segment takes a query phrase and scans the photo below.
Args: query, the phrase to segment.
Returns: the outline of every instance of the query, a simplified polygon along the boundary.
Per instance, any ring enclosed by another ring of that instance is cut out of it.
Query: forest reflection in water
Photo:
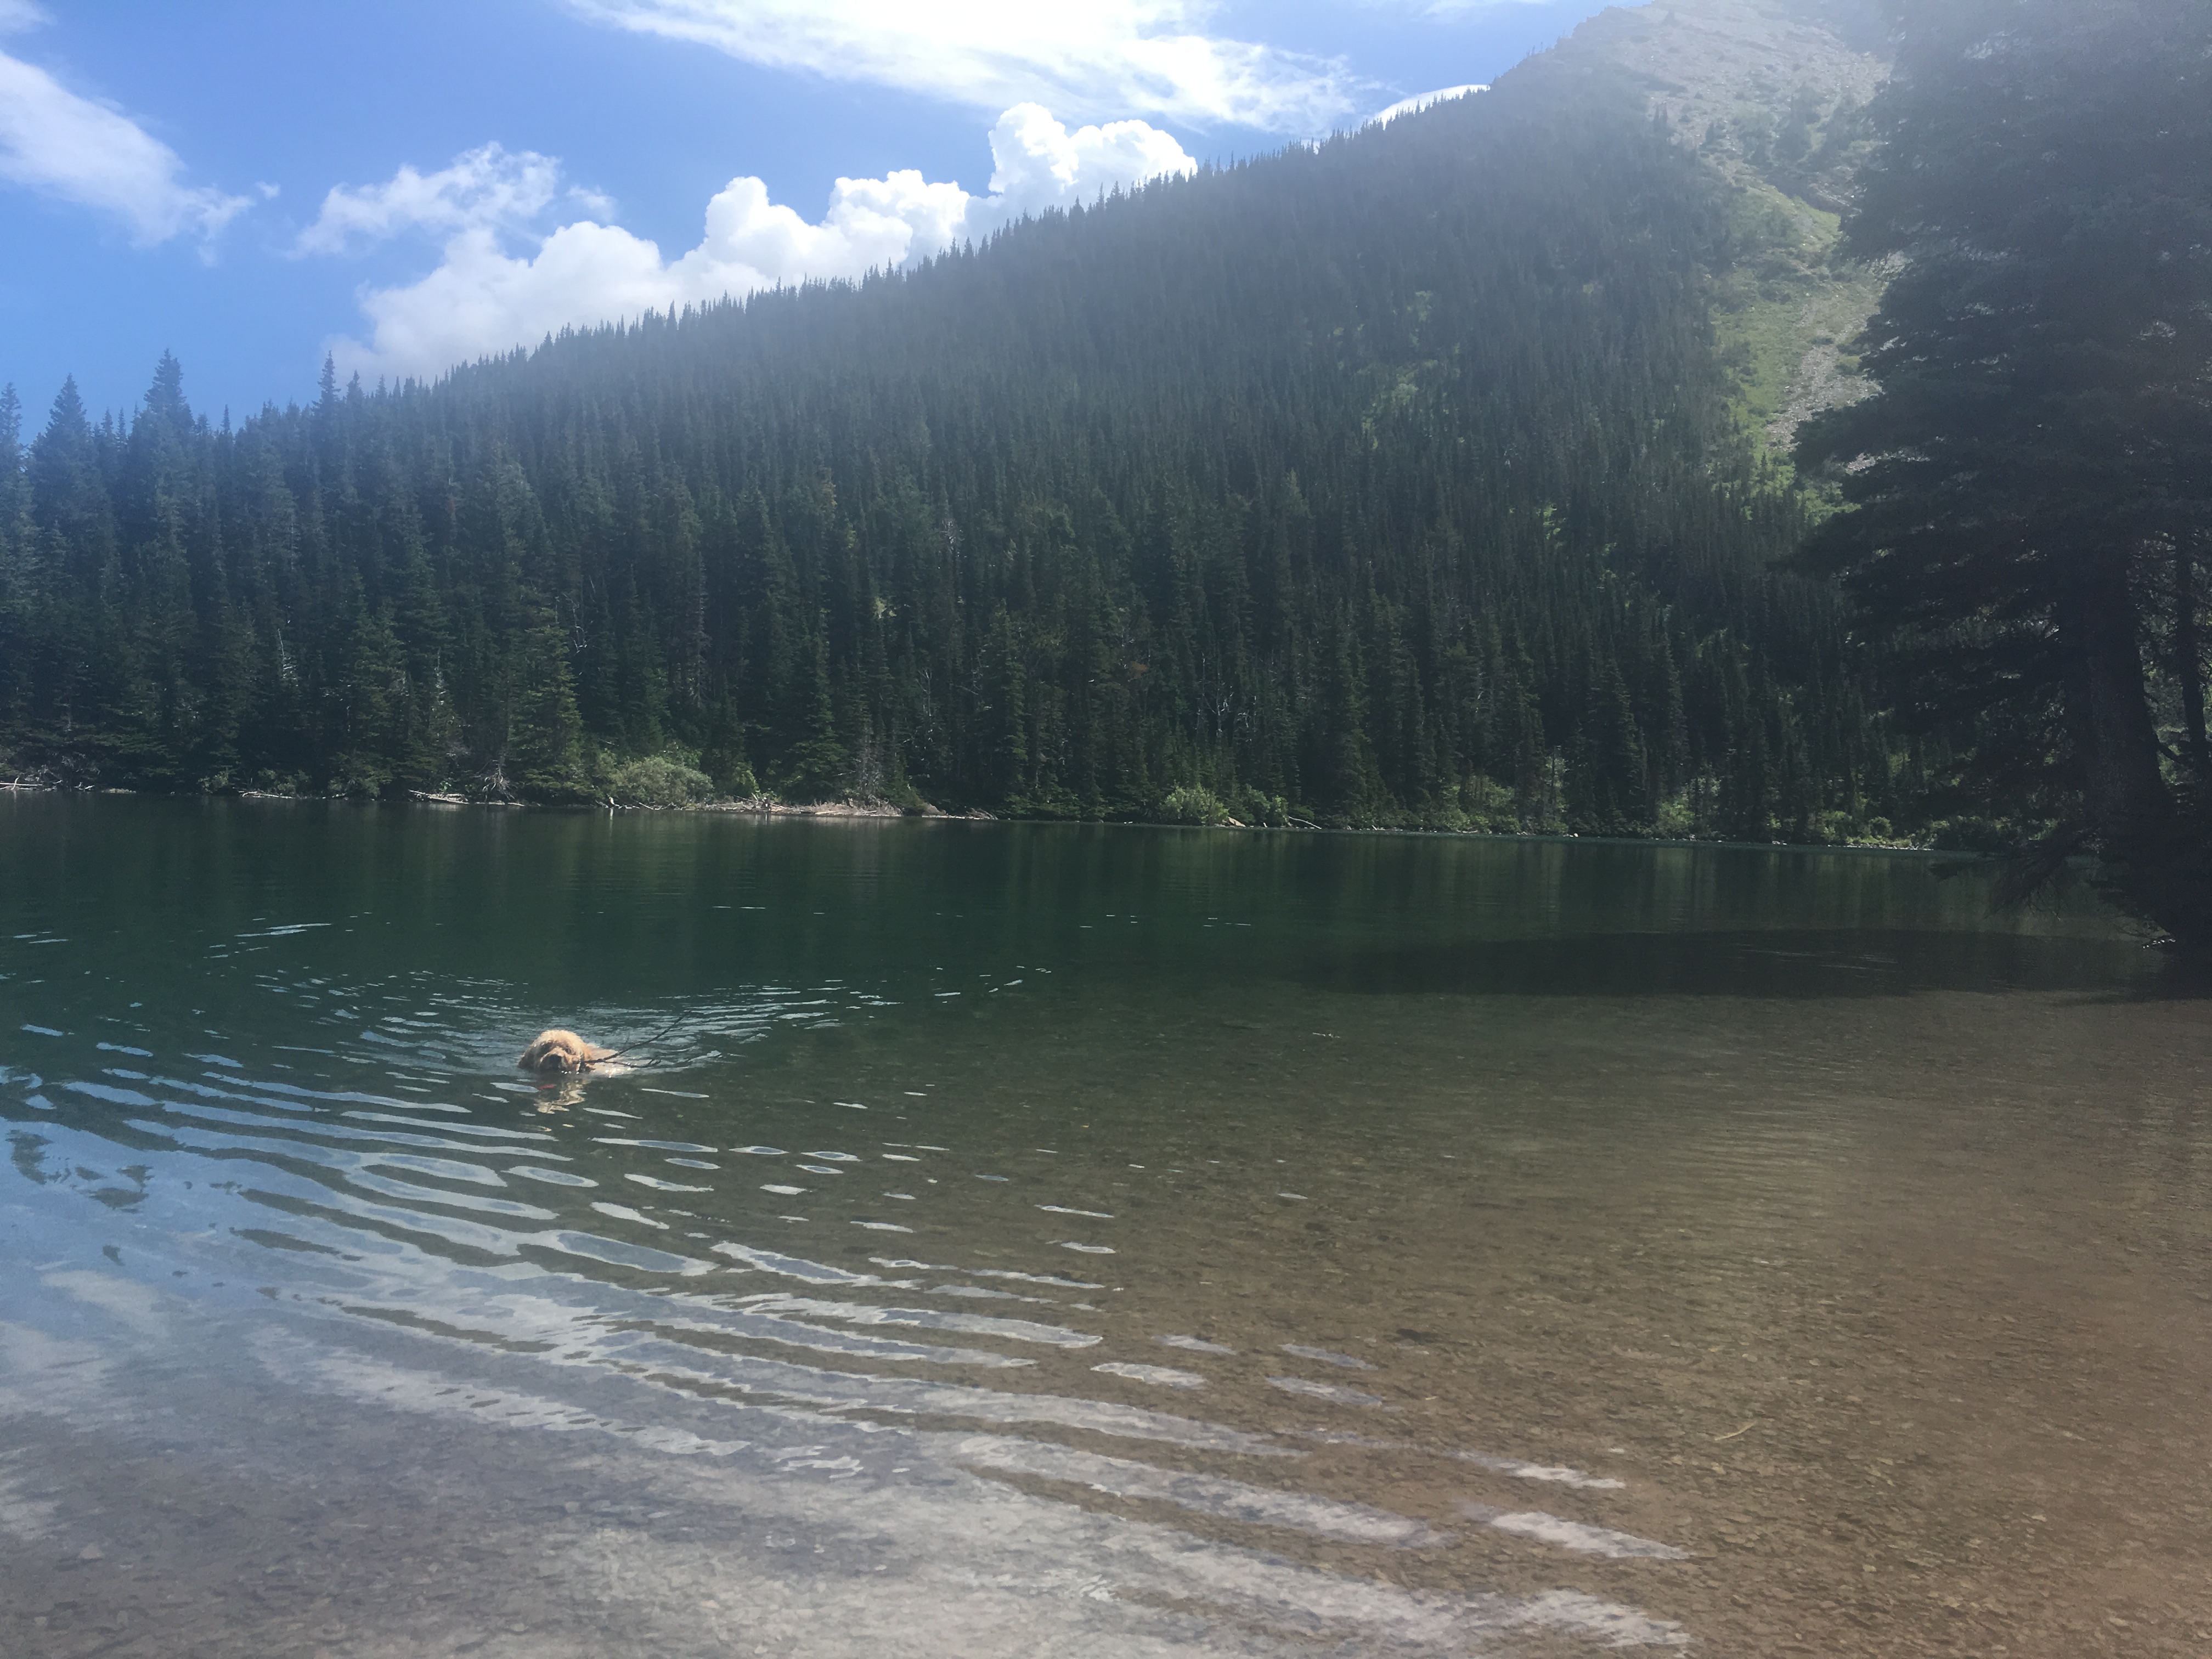
[[[1723,1652],[2201,1652],[2212,1624],[2203,1515],[2208,1304],[2203,1003],[2150,951],[2090,908],[1993,921],[1971,878],[1937,884],[1920,859],[1753,850],[956,823],[823,823],[51,798],[0,800],[0,1105],[14,1159],[0,1180],[0,1522],[24,1568],[0,1583],[0,1652],[676,1653],[1562,1652],[1686,1645]],[[522,1040],[552,1022],[619,1043],[675,1024],[636,1071],[549,1091],[511,1069]]]

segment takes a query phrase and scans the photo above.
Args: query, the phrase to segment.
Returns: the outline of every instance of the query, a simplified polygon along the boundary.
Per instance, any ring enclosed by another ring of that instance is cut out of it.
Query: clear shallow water
[[[1698,849],[941,823],[538,815],[29,797],[0,800],[0,1528],[21,1566],[0,1583],[0,1652],[16,1653],[1558,1653],[1688,1646],[1719,1653],[2202,1652],[2212,1634],[2202,1489],[2211,1455],[2203,1005],[2154,957],[2089,912],[1992,923],[1978,890],[1908,859]],[[631,1073],[544,1090],[511,1062],[544,1024],[642,1047]]]

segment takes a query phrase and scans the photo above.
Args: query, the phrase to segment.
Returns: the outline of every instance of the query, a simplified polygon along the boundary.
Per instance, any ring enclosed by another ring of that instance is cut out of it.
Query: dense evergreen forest
[[[928,802],[1012,814],[1828,839],[1909,827],[1941,753],[1893,744],[1874,714],[1834,586],[1777,567],[1808,529],[1795,481],[1758,458],[1717,366],[1710,291],[1739,252],[1725,189],[1626,86],[1538,58],[1484,96],[1018,226],[982,246],[896,273],[575,333],[425,386],[341,386],[235,426],[195,413],[171,359],[130,416],[93,418],[68,386],[26,445],[13,396],[0,414],[0,769],[131,787],[672,801],[714,793]]]

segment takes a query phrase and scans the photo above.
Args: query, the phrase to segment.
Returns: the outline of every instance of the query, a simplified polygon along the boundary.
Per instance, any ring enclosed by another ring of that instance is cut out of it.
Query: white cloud
[[[458,364],[538,341],[550,332],[810,280],[854,279],[984,236],[1019,217],[1164,174],[1188,174],[1197,165],[1171,136],[1136,120],[1071,131],[1033,103],[1007,110],[990,134],[995,168],[988,196],[906,169],[875,179],[838,179],[823,220],[811,223],[789,207],[772,203],[760,179],[738,177],[708,203],[703,240],[676,260],[665,260],[657,245],[620,228],[585,219],[553,230],[525,255],[507,252],[492,221],[440,220],[444,201],[490,200],[496,192],[433,188],[431,180],[467,176],[476,152],[427,177],[404,167],[389,185],[343,194],[348,204],[431,204],[382,210],[347,205],[339,219],[391,228],[458,224],[434,271],[411,285],[364,290],[361,301],[372,337],[330,343],[342,369],[372,378],[431,378]],[[519,185],[509,200],[531,198]]]
[[[990,110],[1033,100],[1080,116],[1133,112],[1194,125],[1225,123],[1301,135],[1322,132],[1353,108],[1353,94],[1367,87],[1341,63],[1204,33],[1198,27],[1212,8],[1208,0],[565,0],[570,9],[590,19],[628,30],[697,42],[763,66],[895,88]]]
[[[1129,185],[1165,174],[1188,175],[1197,165],[1172,136],[1138,119],[1085,126],[1071,133],[1046,109],[1032,101],[1006,111],[994,129],[990,140],[994,165],[988,198],[976,198],[969,211],[972,228],[978,208],[999,215],[995,223],[1053,207],[1066,207],[1103,189]]]
[[[1477,94],[1487,92],[1490,88],[1486,84],[1468,84],[1427,92],[1402,100],[1370,117],[1366,125],[1385,125],[1402,116],[1418,112],[1437,104]]]
[[[47,14],[31,0],[0,0],[0,33],[16,33],[51,21]]]
[[[404,164],[387,184],[358,189],[342,185],[329,191],[318,217],[295,240],[295,252],[336,254],[412,229],[452,235],[476,228],[524,228],[566,194],[586,210],[607,216],[612,209],[603,198],[562,188],[560,161],[530,150],[511,154],[494,142],[461,155],[445,168],[426,175]]]
[[[0,181],[22,185],[120,217],[140,245],[157,244],[189,232],[210,239],[250,204],[250,199],[182,182],[183,163],[175,153],[121,113],[69,91],[46,70],[0,53]],[[0,0],[0,21],[20,27],[39,15],[16,0]]]

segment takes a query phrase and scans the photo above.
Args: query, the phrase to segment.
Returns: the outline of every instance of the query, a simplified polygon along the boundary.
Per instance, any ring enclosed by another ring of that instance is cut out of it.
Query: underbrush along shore
[[[982,808],[946,809],[927,802],[903,805],[878,798],[791,802],[767,794],[671,804],[600,798],[556,802],[527,801],[507,796],[411,790],[392,805],[501,810],[713,814],[853,820],[911,817],[952,822],[1027,822],[1023,815],[995,813]],[[1150,817],[1036,820],[1117,823],[1134,827],[1323,833],[1331,832],[1467,837],[1471,839],[1546,842],[1617,842],[1643,845],[1735,847],[1814,851],[1850,851],[1962,857],[1961,850],[1906,839],[1856,838],[1839,842],[1751,841],[1699,836],[1610,836],[1565,830],[1464,829],[1425,823],[1323,823],[1294,816],[1279,823],[1247,823],[1231,816],[1200,823]],[[87,793],[126,796],[173,793],[82,784],[36,776],[0,780],[0,793]],[[246,789],[220,792],[222,798],[244,800],[378,804],[372,799],[351,794]]]

